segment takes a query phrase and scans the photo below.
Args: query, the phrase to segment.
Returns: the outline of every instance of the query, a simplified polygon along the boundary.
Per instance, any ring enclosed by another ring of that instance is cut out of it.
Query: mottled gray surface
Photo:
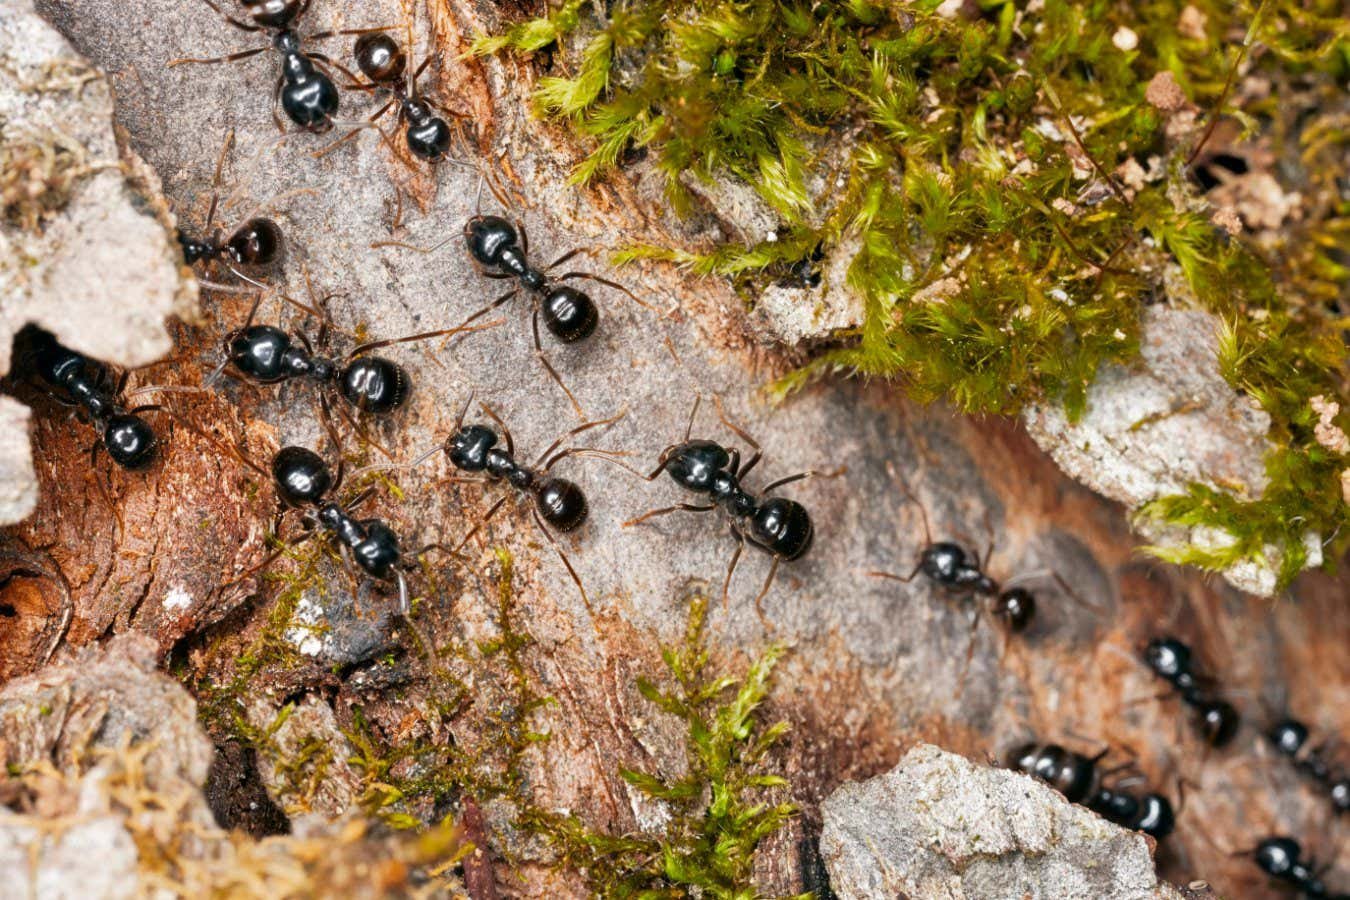
[[[1034,406],[1023,415],[1030,434],[1070,476],[1133,510],[1161,497],[1183,493],[1192,482],[1234,492],[1245,499],[1259,499],[1266,485],[1264,459],[1271,446],[1266,437],[1271,421],[1254,399],[1233,389],[1219,372],[1216,351],[1222,322],[1207,312],[1157,305],[1144,310],[1140,360],[1129,367],[1105,366],[1089,390],[1085,415],[1071,423],[1062,407]],[[1271,547],[1268,551],[1272,564],[1241,563],[1223,573],[1235,586],[1263,597],[1275,591],[1280,549]],[[1193,543],[1203,546],[1222,546],[1233,538],[1214,529],[1179,529],[1145,519],[1139,524],[1147,536],[1165,546]],[[1321,565],[1320,536],[1310,533],[1308,567]]]
[[[0,522],[7,523],[19,521],[29,514],[37,500],[37,485],[33,469],[29,433],[29,409],[8,397],[0,397]]]
[[[1173,888],[1157,880],[1147,838],[1109,823],[1026,775],[978,764],[923,743],[909,752],[892,771],[866,781],[845,783],[824,802],[821,853],[829,872],[833,891],[843,900],[904,896],[916,900],[1135,900],[1178,897]]]

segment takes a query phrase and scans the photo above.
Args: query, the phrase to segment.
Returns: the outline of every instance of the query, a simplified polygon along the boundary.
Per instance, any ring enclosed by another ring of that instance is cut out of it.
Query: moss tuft
[[[1238,541],[1220,558],[1182,553],[1185,560],[1212,567],[1276,550],[1282,584],[1298,570],[1306,530],[1350,542],[1350,513],[1332,479],[1350,460],[1320,452],[1304,422],[1310,396],[1345,398],[1347,271],[1343,249],[1350,218],[1337,181],[1350,131],[1333,110],[1350,74],[1350,29],[1336,0],[1086,2],[1047,0],[1034,9],[1006,0],[983,0],[948,18],[935,2],[630,0],[599,17],[590,6],[571,0],[548,14],[477,41],[478,53],[562,48],[569,75],[541,77],[535,96],[539,113],[566,121],[594,143],[573,177],[584,183],[620,166],[631,149],[647,149],[677,210],[693,209],[692,182],[733,178],[752,187],[781,221],[772,238],[746,246],[732,241],[698,251],[652,246],[629,248],[619,259],[656,258],[737,282],[751,302],[758,290],[843,247],[849,255],[845,287],[862,300],[863,319],[774,387],[781,396],[828,372],[900,377],[919,399],[946,398],[965,411],[1013,414],[1032,401],[1050,399],[1081,415],[1088,387],[1102,363],[1127,361],[1137,353],[1141,307],[1182,283],[1199,304],[1227,321],[1246,349],[1224,369],[1234,386],[1249,392],[1272,414],[1271,490],[1259,500],[1191,494],[1154,504],[1146,514],[1231,528]],[[1298,161],[1311,203],[1273,242],[1231,238],[1214,223],[1194,169],[1216,117],[1194,111],[1214,107],[1239,124],[1301,141]],[[1237,72],[1278,88],[1239,111],[1227,106]],[[1173,104],[1149,91],[1159,74],[1181,91]],[[1281,101],[1278,91],[1299,92],[1300,102]]]

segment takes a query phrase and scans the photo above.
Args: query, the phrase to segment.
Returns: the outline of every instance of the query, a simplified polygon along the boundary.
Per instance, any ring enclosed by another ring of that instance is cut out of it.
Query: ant
[[[611,459],[618,454],[593,448],[572,447],[558,450],[565,441],[583,432],[619,421],[626,413],[621,413],[608,419],[586,422],[561,436],[539,455],[532,465],[523,464],[516,457],[511,433],[500,417],[485,403],[480,408],[499,429],[500,435],[490,427],[479,424],[463,425],[473,399],[472,395],[459,414],[452,433],[444,442],[419,456],[408,467],[415,467],[442,450],[453,466],[463,472],[486,475],[491,480],[504,481],[533,500],[532,518],[559,557],[590,609],[590,603],[578,574],[549,529],[567,533],[577,530],[588,518],[589,506],[583,491],[575,482],[549,474],[556,464],[570,455]],[[500,497],[463,538],[453,552],[457,553],[492,517],[505,503],[508,497]]]
[[[1325,757],[1326,745],[1308,746],[1310,731],[1306,725],[1291,718],[1286,718],[1273,725],[1267,733],[1267,738],[1279,753],[1289,758],[1298,771],[1327,791],[1337,816],[1350,811],[1350,778],[1346,774],[1334,772],[1331,764]]]
[[[271,266],[281,258],[284,246],[282,231],[275,221],[261,216],[251,216],[234,230],[228,239],[223,239],[223,231],[218,228],[211,230],[219,207],[219,190],[225,159],[233,143],[234,135],[232,129],[227,135],[217,162],[212,182],[212,196],[203,230],[209,235],[204,238],[190,237],[180,227],[177,237],[186,263],[190,266],[202,261],[219,262],[235,276],[256,286],[263,286],[235,267],[259,268]]]
[[[399,408],[407,398],[411,382],[406,370],[387,358],[365,354],[378,348],[491,327],[496,324],[429,331],[399,338],[369,342],[358,345],[341,360],[317,353],[314,347],[326,348],[331,323],[322,300],[318,304],[322,312],[322,324],[316,341],[312,343],[303,331],[297,331],[294,336],[275,326],[252,323],[263,296],[259,295],[255,300],[242,327],[225,336],[227,356],[208,381],[213,381],[225,367],[231,364],[246,378],[257,383],[268,384],[302,378],[334,387],[345,402],[359,411],[382,415]]]
[[[1217,748],[1228,744],[1237,733],[1240,721],[1239,714],[1230,703],[1201,691],[1199,684],[1202,679],[1193,669],[1191,648],[1173,636],[1151,639],[1143,650],[1144,661],[1154,674],[1166,680],[1179,691],[1182,701],[1195,709],[1202,737],[1209,746]]]
[[[279,129],[285,130],[275,110],[278,100],[288,118],[303,129],[314,132],[326,131],[333,126],[333,117],[339,107],[339,94],[332,80],[322,67],[328,66],[350,74],[326,55],[315,51],[304,51],[295,26],[309,8],[311,0],[239,0],[251,23],[225,13],[215,0],[202,0],[229,24],[246,32],[272,32],[270,47],[281,55],[281,71],[274,90],[272,115]],[[263,46],[215,58],[183,58],[172,60],[168,65],[228,63],[240,61],[266,51],[269,47]],[[342,34],[357,34],[363,30],[326,31],[308,36],[311,41]]]
[[[52,389],[53,396],[62,404],[82,408],[100,434],[100,442],[114,462],[127,469],[142,469],[152,461],[157,442],[154,432],[140,414],[154,410],[163,410],[161,405],[147,405],[126,409],[119,400],[125,389],[127,373],[123,373],[115,388],[108,390],[108,369],[103,364],[63,346],[47,331],[30,326],[30,350],[33,366],[40,378]],[[95,443],[91,451],[96,455],[100,443]]]
[[[908,483],[895,469],[893,465],[888,465],[893,478],[899,483],[906,499],[918,507],[923,525],[925,545],[914,568],[906,576],[882,571],[869,571],[868,576],[908,583],[921,573],[946,593],[969,600],[977,597],[988,598],[988,612],[1004,626],[1006,635],[1024,632],[1035,617],[1036,597],[1030,590],[1022,587],[1009,587],[1002,585],[984,570],[993,547],[986,549],[983,562],[978,554],[969,553],[962,545],[948,541],[933,542],[926,509],[913,492]],[[1090,609],[1097,609],[1080,598],[1057,573],[1051,572],[1051,576],[1063,592],[1078,604]],[[974,649],[974,633],[983,609],[977,604],[971,625],[972,637],[967,653],[967,665]]]
[[[1322,870],[1318,870],[1313,860],[1303,860],[1301,845],[1294,838],[1283,836],[1265,838],[1252,850],[1254,861],[1268,876],[1296,888],[1307,898],[1334,898],[1343,900],[1350,895],[1340,894],[1332,895],[1321,879]]]
[[[539,328],[541,314],[547,330],[563,344],[581,342],[595,332],[599,321],[598,307],[589,295],[561,282],[573,279],[588,279],[617,290],[644,308],[656,312],[653,308],[620,284],[592,273],[571,271],[555,277],[547,273],[588,249],[577,248],[563,254],[543,269],[535,269],[528,260],[528,239],[523,223],[510,221],[500,216],[476,214],[465,225],[462,233],[473,261],[486,277],[499,280],[517,278],[520,286],[499,297],[464,320],[463,326],[501,306],[517,296],[521,286],[536,297],[532,317],[535,353],[551,377],[568,397],[579,417],[585,418],[582,407],[543,352]],[[396,241],[374,243],[372,247],[397,246],[423,253],[432,253],[450,241],[453,236],[427,249]],[[489,188],[503,205],[509,204],[498,188],[488,180]]]
[[[689,438],[702,397],[696,397],[683,441],[663,450],[655,470],[641,477],[651,482],[666,471],[678,485],[690,491],[706,495],[713,502],[705,504],[680,503],[673,506],[652,510],[624,523],[624,527],[634,526],[655,517],[678,511],[708,512],[720,507],[728,515],[731,533],[737,542],[723,585],[723,602],[727,604],[730,583],[747,539],[774,559],[754,604],[758,615],[765,621],[761,603],[769,591],[781,562],[796,560],[807,552],[813,542],[814,528],[806,508],[794,500],[766,496],[777,488],[821,473],[807,471],[776,480],[764,488],[759,498],[743,489],[741,481],[761,460],[763,453],[759,444],[747,433],[727,418],[718,397],[716,403],[721,423],[752,448],[753,454],[742,466],[739,449],[728,449],[713,441]]]
[[[350,89],[376,92],[391,98],[362,125],[372,125],[394,107],[398,107],[397,119],[400,125],[406,123],[405,142],[410,152],[428,162],[437,163],[448,153],[453,133],[445,119],[435,114],[429,101],[417,97],[416,82],[433,58],[427,57],[411,76],[407,76],[407,59],[403,50],[393,38],[384,33],[364,34],[356,40],[354,50],[357,66],[368,81],[346,85]],[[358,128],[314,155],[325,155],[356,135]]]
[[[1175,826],[1176,815],[1168,798],[1156,793],[1147,793],[1140,796],[1124,790],[1126,780],[1111,785],[1106,781],[1110,776],[1134,765],[1130,763],[1104,771],[1097,771],[1097,764],[1110,752],[1108,747],[1090,758],[1054,744],[1025,743],[1008,753],[1007,764],[1012,768],[1032,776],[1052,786],[1072,802],[1081,804],[1114,823],[1149,835],[1160,840],[1171,834]]]

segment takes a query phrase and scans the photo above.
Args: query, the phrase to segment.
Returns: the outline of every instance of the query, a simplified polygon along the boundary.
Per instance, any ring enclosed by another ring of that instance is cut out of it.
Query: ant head
[[[1309,730],[1304,724],[1292,719],[1284,719],[1272,726],[1267,733],[1268,738],[1278,752],[1285,755],[1292,756],[1298,753],[1309,737]]]
[[[230,361],[248,378],[265,383],[279,381],[291,374],[286,355],[292,344],[290,337],[282,330],[270,325],[253,325],[232,334],[227,341]]]
[[[1212,699],[1201,702],[1198,707],[1201,730],[1204,738],[1210,746],[1221,747],[1231,741],[1236,734],[1240,723],[1239,714],[1233,706],[1225,701]]]
[[[771,497],[763,502],[754,512],[749,528],[752,539],[776,556],[789,561],[802,556],[809,548],[813,539],[813,527],[807,511],[800,503],[783,497]]]
[[[1005,756],[1005,764],[1010,768],[1029,774],[1034,770],[1037,756],[1038,745],[1032,741],[1013,747]]]
[[[1302,849],[1297,841],[1289,837],[1278,836],[1265,839],[1258,844],[1253,852],[1255,862],[1267,874],[1277,878],[1289,874],[1292,869],[1300,863]]]
[[[923,550],[920,563],[921,569],[926,576],[940,584],[953,584],[961,571],[970,568],[970,560],[964,548],[957,544],[943,541],[931,544]]]
[[[276,223],[267,218],[253,218],[244,223],[231,237],[226,245],[226,251],[236,263],[249,266],[264,266],[271,265],[279,259],[283,244],[282,232]]]
[[[359,69],[370,80],[377,83],[390,83],[402,77],[406,69],[406,57],[402,49],[394,39],[385,33],[375,33],[360,36],[355,43],[354,53]]]
[[[574,530],[584,522],[588,515],[588,503],[581,489],[573,482],[559,478],[548,478],[539,483],[535,491],[536,504],[541,517],[551,526],[557,530],[563,532]]]
[[[398,365],[384,358],[371,356],[354,358],[342,370],[339,381],[339,391],[347,402],[358,409],[376,414],[387,413],[401,406],[408,396],[410,381],[405,371]]]
[[[568,285],[556,284],[544,295],[541,304],[541,311],[547,330],[566,344],[581,340],[593,333],[598,323],[598,311],[594,301],[586,294]]]
[[[1009,629],[1014,632],[1019,632],[1025,629],[1035,615],[1035,596],[1029,591],[1018,586],[1004,591],[1000,594],[994,609],[994,614],[1004,621]]]
[[[317,504],[332,486],[332,476],[326,464],[319,455],[305,448],[290,446],[280,450],[274,458],[272,469],[279,497],[287,505],[294,508]]]
[[[1191,650],[1186,644],[1173,637],[1164,637],[1151,639],[1143,650],[1143,657],[1147,665],[1159,676],[1173,680],[1191,671]]]
[[[409,103],[406,113],[410,124],[406,131],[406,139],[409,150],[422,159],[431,162],[437,162],[444,158],[451,146],[452,134],[449,124],[442,118],[432,115],[429,108],[420,100],[414,100]]]
[[[465,235],[470,253],[481,264],[487,266],[497,265],[504,249],[519,246],[519,236],[513,224],[502,217],[491,215],[479,215],[472,218],[466,226]]]
[[[240,0],[245,11],[254,23],[263,27],[276,29],[289,27],[298,16],[304,5],[303,0]]]
[[[710,491],[718,473],[726,470],[730,463],[730,453],[719,444],[706,440],[691,440],[668,448],[661,456],[665,469],[676,482],[687,489],[705,492]]]
[[[128,414],[110,416],[104,429],[103,442],[110,456],[117,464],[129,469],[141,468],[151,462],[156,442],[153,431],[147,423],[136,415]]]
[[[497,443],[498,435],[488,427],[480,425],[464,426],[450,438],[445,448],[452,464],[463,471],[476,472],[485,470],[488,462],[488,453]]]
[[[55,386],[63,386],[73,377],[84,371],[89,362],[85,357],[60,345],[51,333],[30,325],[24,330],[24,334],[31,336],[30,352],[32,360],[38,374],[43,380]]]

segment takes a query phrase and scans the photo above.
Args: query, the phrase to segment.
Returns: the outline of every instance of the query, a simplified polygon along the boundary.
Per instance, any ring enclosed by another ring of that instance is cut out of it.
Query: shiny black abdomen
[[[404,370],[396,364],[381,357],[359,357],[350,361],[342,371],[339,382],[339,390],[348,403],[362,410],[377,414],[389,412],[401,406],[407,397],[409,380]]]
[[[125,413],[110,416],[104,429],[103,442],[111,458],[121,466],[133,469],[142,467],[149,464],[153,458],[156,442],[154,434],[149,425],[137,416]]]
[[[576,484],[561,478],[549,478],[539,484],[536,490],[537,507],[542,518],[551,526],[561,532],[571,531],[583,524],[588,514],[588,505],[584,494]]]
[[[803,555],[810,547],[813,537],[813,527],[807,511],[801,504],[787,498],[773,497],[764,501],[755,511],[750,520],[749,533],[752,540],[773,554],[787,560],[793,560]]]
[[[598,310],[594,302],[587,294],[565,285],[556,285],[547,291],[541,301],[541,311],[546,328],[555,336],[565,343],[572,343],[586,338],[594,332],[598,323]]]

